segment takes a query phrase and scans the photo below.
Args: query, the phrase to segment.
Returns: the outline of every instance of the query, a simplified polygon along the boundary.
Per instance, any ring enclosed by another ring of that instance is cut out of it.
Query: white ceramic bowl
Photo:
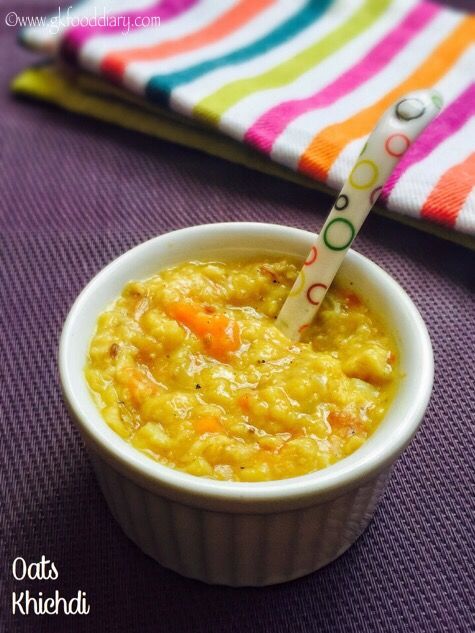
[[[60,344],[60,372],[64,395],[87,446],[103,493],[112,513],[126,534],[146,553],[165,566],[187,576],[208,582],[236,586],[281,583],[313,572],[338,557],[355,541],[369,523],[391,467],[417,430],[429,400],[433,379],[433,355],[427,330],[415,306],[397,283],[375,264],[353,251],[347,254],[340,273],[341,278],[350,282],[396,334],[404,378],[389,412],[375,433],[352,455],[321,471],[291,479],[257,483],[224,482],[200,478],[165,467],[148,458],[114,433],[103,420],[92,399],[83,373],[88,347],[98,316],[119,294],[129,280],[147,278],[161,269],[186,260],[233,257],[269,253],[305,257],[312,243],[313,234],[295,228],[257,223],[225,223],[188,228],[157,237],[127,252],[102,270],[79,295],[65,323]]]

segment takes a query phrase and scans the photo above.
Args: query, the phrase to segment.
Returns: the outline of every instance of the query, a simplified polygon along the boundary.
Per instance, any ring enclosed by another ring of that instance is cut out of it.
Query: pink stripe
[[[248,130],[245,135],[244,140],[253,145],[263,152],[269,154],[276,139],[293,120],[303,114],[312,110],[329,106],[340,98],[354,90],[375,75],[391,61],[395,54],[399,51],[441,11],[441,7],[431,3],[422,2],[409,12],[405,19],[381,41],[367,53],[363,59],[326,87],[307,98],[286,101],[272,108],[262,115]]]
[[[134,24],[137,18],[140,20],[156,17],[160,17],[160,23],[171,20],[192,7],[199,0],[160,0],[149,7],[135,11],[131,11],[120,13],[116,12],[108,15],[122,16],[121,23],[116,25],[79,26],[68,29],[63,36],[61,46],[61,55],[71,62],[76,61],[80,49],[88,39],[96,35],[103,34],[105,35],[123,32],[125,19],[130,26],[130,31],[142,28],[141,24]]]
[[[418,139],[416,143],[409,149],[399,163],[383,189],[380,199],[387,200],[391,192],[406,170],[416,163],[425,158],[444,141],[463,126],[471,116],[475,115],[475,83],[472,83],[462,94],[445,109],[442,112],[425,130]]]

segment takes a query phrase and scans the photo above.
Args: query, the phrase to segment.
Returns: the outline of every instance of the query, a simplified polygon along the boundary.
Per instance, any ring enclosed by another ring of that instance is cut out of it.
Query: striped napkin
[[[402,94],[418,88],[435,87],[444,97],[445,109],[407,152],[382,192],[380,202],[395,213],[426,220],[467,235],[475,237],[475,17],[429,2],[417,0],[208,0],[108,0],[98,1],[83,0],[66,14],[51,16],[40,26],[23,30],[21,40],[25,46],[60,57],[71,66],[102,78],[104,85],[120,87],[144,113],[152,106],[181,115],[258,150],[277,163],[336,190],[341,187],[374,124],[385,109]]]

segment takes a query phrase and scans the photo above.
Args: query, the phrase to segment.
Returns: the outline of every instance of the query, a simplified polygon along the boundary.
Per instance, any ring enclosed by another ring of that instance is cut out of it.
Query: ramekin
[[[427,330],[417,309],[401,287],[377,265],[352,250],[348,252],[340,272],[340,279],[352,285],[378,313],[395,334],[399,348],[401,368],[405,375],[390,409],[375,433],[352,455],[321,471],[290,479],[257,483],[222,482],[197,477],[174,470],[155,462],[123,440],[108,427],[95,406],[84,377],[84,369],[88,347],[99,315],[119,294],[129,280],[147,278],[161,269],[186,260],[243,257],[266,254],[306,257],[314,236],[305,231],[283,226],[255,223],[223,223],[187,228],[159,236],[130,250],[102,270],[80,294],[67,317],[61,337],[59,359],[61,382],[67,404],[86,444],[102,491],[112,513],[128,537],[159,563],[183,575],[209,583],[236,586],[259,586],[285,582],[315,571],[338,557],[359,537],[370,521],[392,465],[416,432],[428,403],[433,383],[433,354]]]

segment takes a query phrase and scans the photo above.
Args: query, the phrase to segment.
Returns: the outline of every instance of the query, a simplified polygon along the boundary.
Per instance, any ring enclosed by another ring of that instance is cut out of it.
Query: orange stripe
[[[275,2],[275,0],[240,0],[237,4],[221,15],[214,21],[202,29],[186,36],[171,40],[165,41],[153,46],[137,48],[109,53],[101,63],[101,71],[114,79],[121,78],[125,70],[127,64],[136,61],[151,61],[169,57],[208,45],[223,38],[237,29]]]
[[[373,105],[359,112],[345,121],[327,127],[315,136],[304,152],[299,162],[299,170],[321,181],[325,182],[332,165],[345,146],[352,141],[370,133],[378,119],[389,106],[399,97],[410,91],[431,86],[441,78],[470,44],[475,40],[475,17],[471,16],[462,21],[459,25],[405,81],[401,83]]]
[[[467,197],[475,185],[475,152],[467,157],[464,161],[452,167],[445,172],[427,198],[423,206],[421,213],[421,217],[428,219],[434,220],[443,224],[453,227]]]

